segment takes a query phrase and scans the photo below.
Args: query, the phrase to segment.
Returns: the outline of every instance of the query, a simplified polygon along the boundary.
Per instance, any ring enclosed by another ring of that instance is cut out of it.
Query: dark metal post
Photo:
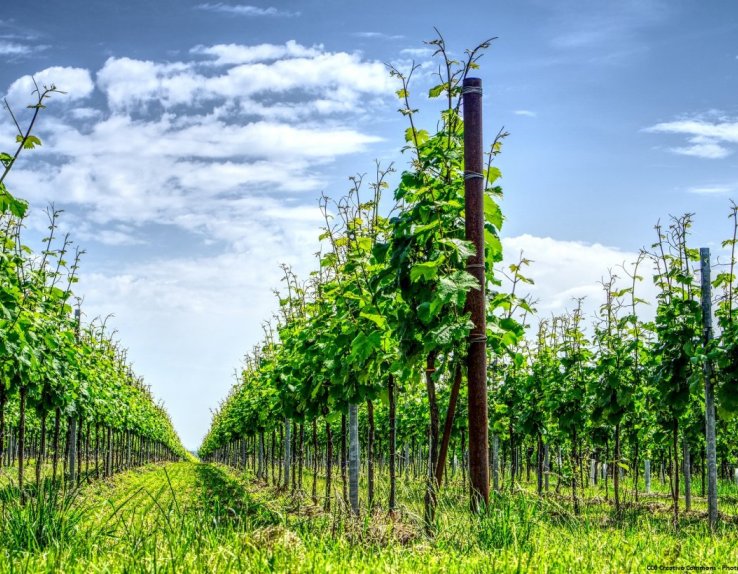
[[[480,78],[466,78],[463,83],[464,146],[465,154],[465,223],[466,239],[474,244],[476,254],[468,259],[467,270],[479,281],[480,289],[471,289],[467,295],[467,305],[474,327],[469,336],[469,350],[467,360],[469,438],[469,465],[472,497],[471,504],[473,510],[478,510],[482,502],[485,506],[489,500],[488,421],[486,357],[485,263],[483,198],[484,193],[482,119],[482,84]]]
[[[718,518],[717,495],[717,482],[715,412],[714,390],[712,384],[712,370],[710,360],[705,360],[703,367],[705,393],[706,445],[708,489],[708,517],[711,530],[715,529]],[[700,248],[701,272],[701,298],[703,321],[703,344],[706,352],[712,338],[712,324],[710,266],[710,248]]]

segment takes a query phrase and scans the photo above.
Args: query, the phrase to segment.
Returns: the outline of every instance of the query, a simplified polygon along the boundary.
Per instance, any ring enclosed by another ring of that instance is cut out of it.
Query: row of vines
[[[58,224],[59,211],[48,208],[48,233],[38,254],[22,243],[21,236],[29,205],[8,192],[4,182],[21,152],[42,144],[32,131],[46,100],[59,91],[51,86],[37,89],[37,102],[30,107],[32,116],[24,130],[16,120],[18,146],[14,154],[0,153],[3,168],[0,184],[0,476],[17,477],[16,487],[24,498],[28,486],[27,469],[34,468],[36,488],[44,481],[78,483],[82,477],[109,476],[115,471],[154,460],[184,459],[186,454],[164,408],[156,402],[148,387],[133,371],[122,348],[101,320],[84,325],[81,320],[81,300],[71,291],[78,278],[81,251],[73,248],[69,235],[59,237]],[[14,467],[13,471],[2,471],[2,467]]]
[[[481,287],[467,265],[475,250],[465,237],[463,122],[460,113],[462,84],[488,42],[468,53],[464,62],[451,59],[441,38],[431,42],[440,58],[439,83],[428,95],[444,103],[436,134],[419,128],[408,90],[413,72],[390,71],[399,81],[400,112],[409,120],[404,151],[412,156],[409,168],[400,175],[390,206],[383,196],[394,168],[377,165],[374,178],[354,177],[348,194],[336,202],[324,196],[320,205],[324,218],[318,268],[302,281],[285,265],[277,321],[264,324],[264,339],[246,358],[239,380],[216,412],[199,452],[203,459],[252,468],[258,478],[303,493],[303,473],[312,472],[311,497],[327,509],[339,501],[359,515],[364,501],[369,511],[380,505],[395,513],[398,508],[398,477],[423,477],[424,517],[427,530],[433,530],[440,488],[457,484],[462,495],[469,493],[467,403],[465,362],[473,329],[466,304],[469,291]],[[699,253],[688,244],[692,215],[671,219],[666,227],[656,226],[656,242],[634,262],[612,271],[602,282],[604,303],[592,322],[577,300],[569,314],[536,318],[534,302],[520,293],[528,283],[525,257],[502,271],[493,267],[502,260],[499,171],[493,164],[506,134],[502,131],[490,146],[484,177],[485,232],[490,475],[493,489],[517,488],[534,474],[538,494],[552,490],[578,514],[589,487],[600,481],[615,511],[652,493],[651,468],[667,488],[677,525],[681,506],[691,510],[693,476],[704,494],[707,470],[705,379],[715,385],[717,409],[716,458],[721,480],[727,485],[738,457],[738,387],[738,317],[734,268],[735,226],[725,245],[732,259],[715,277],[717,336],[712,337],[711,286],[700,285]],[[649,267],[659,294],[646,321],[639,288]],[[377,499],[377,480],[389,483],[386,500]]]

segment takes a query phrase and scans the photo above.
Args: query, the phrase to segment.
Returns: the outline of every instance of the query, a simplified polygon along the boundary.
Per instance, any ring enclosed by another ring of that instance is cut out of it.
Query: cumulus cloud
[[[107,98],[109,106],[114,110],[123,110],[137,107],[156,99],[164,106],[190,103],[194,101],[198,85],[191,71],[192,65],[184,63],[157,63],[124,57],[122,58],[109,58],[97,75],[97,85]]]
[[[14,81],[8,89],[5,96],[11,105],[23,107],[32,101],[33,97],[32,93],[36,88],[36,84],[43,89],[44,86],[49,87],[53,85],[59,90],[65,92],[65,95],[56,95],[51,99],[69,103],[84,99],[90,96],[95,88],[89,71],[81,68],[55,66],[44,69],[32,75],[26,75]]]
[[[687,141],[689,145],[669,148],[671,152],[679,154],[709,159],[721,159],[731,155],[734,151],[728,147],[738,143],[738,121],[723,117],[714,120],[699,118],[683,119],[667,122],[658,123],[643,130],[648,133],[673,134],[687,136]]]
[[[311,191],[310,202],[314,200],[322,180],[316,169],[335,157],[356,152],[377,139],[349,129],[312,129],[260,122],[230,129],[222,123],[214,121],[178,129],[165,120],[157,122],[134,122],[127,118],[114,116],[104,122],[98,123],[90,133],[70,132],[47,139],[47,152],[65,156],[65,162],[14,174],[16,188],[30,190],[25,195],[40,202],[53,197],[59,203],[84,207],[87,218],[100,225],[118,222],[173,224],[191,231],[204,232],[216,239],[231,239],[222,235],[224,230],[243,230],[238,221],[251,225],[262,213],[257,206],[246,205],[249,196],[263,197],[269,195],[277,197]],[[224,210],[232,223],[222,222],[214,216]]]
[[[322,100],[354,110],[361,106],[359,99],[367,96],[380,96],[390,93],[393,85],[382,63],[363,60],[360,55],[343,52],[326,52],[320,46],[304,47],[292,41],[282,46],[264,44],[256,46],[220,45],[209,47],[199,46],[193,49],[193,54],[216,58],[205,62],[218,64],[217,72],[210,66],[198,66],[198,61],[166,63],[136,60],[129,58],[109,58],[97,75],[98,86],[107,97],[109,106],[116,111],[130,111],[154,105],[167,109],[172,107],[224,103],[239,103],[268,96],[280,103],[274,95],[298,95],[300,103]]]
[[[326,185],[325,168],[340,157],[357,153],[382,140],[365,129],[372,107],[391,94],[392,88],[382,63],[363,60],[358,54],[325,51],[321,46],[305,47],[291,40],[283,45],[221,45],[192,48],[192,60],[173,62],[148,61],[124,57],[108,59],[96,75],[96,86],[89,71],[75,68],[50,68],[36,74],[37,81],[52,83],[68,91],[72,106],[61,114],[48,114],[40,127],[45,146],[33,159],[33,169],[26,169],[23,158],[12,174],[14,190],[38,204],[52,200],[78,212],[80,237],[108,245],[130,245],[146,241],[146,225],[167,225],[202,237],[205,242],[222,242],[233,247],[263,220],[276,229],[282,224],[273,198],[300,203],[288,212],[298,214],[307,201],[312,208],[320,188]],[[7,93],[16,100],[33,84],[30,75],[13,82]],[[104,99],[82,101],[97,87]],[[209,65],[211,58],[218,62],[218,68]]]

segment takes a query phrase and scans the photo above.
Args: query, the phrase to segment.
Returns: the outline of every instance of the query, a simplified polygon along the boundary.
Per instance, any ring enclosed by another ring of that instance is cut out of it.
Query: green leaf
[[[389,243],[376,243],[372,249],[372,253],[376,261],[381,264],[385,262],[388,251],[389,251],[390,245]]]
[[[372,322],[377,325],[381,329],[385,329],[387,325],[387,320],[383,316],[378,314],[368,313],[362,311],[359,316]]]
[[[420,279],[427,281],[429,281],[436,278],[438,274],[438,269],[444,259],[440,257],[433,261],[418,263],[412,266],[410,270],[410,278],[412,283],[416,282]]]
[[[42,145],[41,141],[38,137],[31,135],[25,137],[21,135],[16,135],[16,143],[23,143],[23,149],[33,149],[37,146],[41,146]]]
[[[502,227],[503,219],[502,213],[500,208],[496,201],[488,194],[484,194],[484,213],[485,221],[493,225],[496,229],[500,229]]]
[[[472,242],[456,238],[449,239],[445,238],[439,241],[440,244],[448,246],[455,250],[461,258],[467,258],[475,255],[476,251]]]
[[[433,87],[429,90],[429,98],[436,98],[441,95],[441,94],[446,88],[448,84],[447,83],[443,83]]]
[[[502,257],[502,245],[498,236],[487,229],[485,229],[484,235],[485,239],[486,259],[491,262],[501,261]]]
[[[329,253],[321,258],[320,263],[320,267],[334,267],[337,263],[337,256],[333,253]]]
[[[439,287],[438,291],[440,295],[465,295],[470,289],[479,289],[479,281],[472,275],[465,271],[457,270],[448,276],[442,277],[439,282]],[[463,297],[456,299],[460,302]],[[448,296],[447,300],[451,299]]]
[[[374,351],[379,349],[381,345],[381,334],[379,331],[375,331],[367,335],[361,331],[354,339],[351,344],[351,356],[361,364],[363,364],[366,360]]]
[[[487,185],[491,185],[502,176],[500,169],[494,166],[491,166],[486,170],[485,177]]]
[[[418,317],[423,324],[428,324],[432,321],[433,317],[431,306],[431,302],[426,301],[417,306],[416,311]]]

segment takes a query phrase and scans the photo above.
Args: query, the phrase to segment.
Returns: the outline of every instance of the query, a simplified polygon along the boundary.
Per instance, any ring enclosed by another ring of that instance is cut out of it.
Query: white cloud
[[[636,261],[638,254],[596,243],[592,244],[583,242],[558,240],[550,237],[541,237],[525,234],[520,236],[503,238],[505,264],[516,263],[522,250],[525,257],[534,262],[522,273],[535,281],[533,286],[523,285],[537,302],[538,317],[542,318],[561,313],[575,306],[575,298],[586,297],[583,307],[589,317],[594,316],[603,298],[602,286],[598,283],[608,277],[608,270],[612,270],[620,279],[622,285],[627,287],[629,280],[620,266],[632,271],[631,264]],[[638,296],[649,301],[655,300],[655,291],[649,279],[650,261],[644,261],[639,269],[639,274],[647,279],[637,285]],[[647,316],[654,312],[643,307],[643,313]]]
[[[677,154],[698,157],[708,159],[722,159],[732,154],[732,151],[714,142],[710,142],[706,143],[699,143],[684,147],[669,148],[672,152]]]
[[[45,46],[31,46],[24,44],[4,40],[0,40],[0,56],[26,56],[31,54],[34,52],[42,50],[46,48]]]
[[[259,205],[265,201],[260,198],[255,206],[247,204],[248,197],[268,195],[281,196],[314,191],[313,200],[322,181],[314,169],[335,157],[359,151],[376,138],[348,129],[312,129],[260,122],[230,129],[220,122],[205,122],[178,130],[166,122],[133,122],[127,118],[113,116],[108,120],[98,123],[90,133],[69,132],[47,139],[46,151],[63,156],[66,162],[61,165],[36,166],[33,170],[20,170],[13,174],[13,185],[25,196],[40,202],[54,198],[59,204],[83,206],[89,219],[100,225],[116,222],[173,224],[191,231],[202,232],[216,239],[231,240],[230,234],[223,236],[224,230],[240,230],[262,214]],[[222,211],[225,215],[214,219]]]
[[[98,229],[92,230],[88,224],[83,224],[79,227],[75,228],[74,235],[77,243],[83,244],[89,241],[95,241],[104,245],[113,246],[121,246],[140,245],[146,243],[143,239],[137,236],[136,230],[127,226],[121,226],[111,229]]]
[[[515,110],[513,113],[516,115],[534,118],[535,117],[537,117],[537,112],[529,110],[521,109],[519,110]]]
[[[216,57],[214,64],[219,65],[244,64],[248,63],[261,62],[293,57],[315,57],[324,52],[323,45],[308,47],[302,46],[293,40],[289,40],[284,45],[268,44],[262,44],[251,46],[235,44],[221,44],[210,46],[196,46],[189,51],[194,54]]]
[[[216,57],[215,63],[223,66],[247,60],[214,73],[212,67],[197,66],[197,62],[162,63],[124,58],[109,58],[97,75],[98,86],[106,96],[111,109],[121,111],[145,110],[154,104],[166,108],[218,103],[231,104],[269,95],[280,104],[275,94],[289,94],[302,96],[298,101],[312,101],[319,99],[354,110],[365,105],[358,101],[366,96],[381,97],[391,94],[394,86],[381,62],[364,61],[360,55],[341,52],[326,52],[319,46],[307,47],[288,41],[284,46],[266,45],[255,46],[221,45],[210,47],[199,46],[193,49],[196,54]]]
[[[726,144],[738,144],[738,122],[725,117],[720,117],[716,120],[712,121],[698,117],[693,119],[684,119],[659,123],[645,129],[646,133],[654,133],[675,134],[688,136],[688,145],[668,149],[674,153],[710,159],[721,159],[731,155],[732,151]],[[720,112],[712,111],[707,115],[714,116]]]
[[[197,61],[160,62],[110,57],[97,74],[97,86],[106,97],[107,109],[92,107],[88,102],[59,116],[47,115],[40,128],[45,147],[33,159],[33,169],[24,169],[24,158],[11,175],[13,188],[22,196],[40,204],[51,200],[81,212],[80,238],[110,245],[131,245],[145,240],[147,224],[171,225],[199,235],[205,240],[241,245],[258,218],[279,223],[273,197],[289,200],[309,194],[310,208],[327,181],[321,171],[337,158],[366,150],[381,139],[364,131],[358,118],[393,91],[383,66],[354,54],[325,52],[321,47],[304,47],[292,41],[283,45],[233,46],[193,49],[195,53],[235,59],[269,60],[250,64],[227,65],[216,72],[210,67],[203,74]],[[76,82],[79,88],[73,92],[78,98],[94,89],[87,70],[49,68],[38,77],[62,76]],[[10,91],[19,94],[30,80],[30,76],[14,83]],[[269,104],[261,100],[269,92]]]
[[[274,7],[263,8],[251,5],[237,4],[228,4],[221,2],[215,3],[208,3],[197,5],[197,9],[221,13],[252,17],[261,17],[265,16],[272,17],[288,17],[299,16],[300,12],[291,12],[280,10]]]
[[[227,74],[208,79],[206,85],[207,89],[212,93],[222,97],[235,98],[264,93],[284,93],[298,89],[314,92],[318,91],[330,99],[335,100],[345,99],[353,100],[361,93],[387,94],[393,85],[389,79],[385,68],[380,62],[362,63],[358,54],[338,53],[323,54],[313,58],[295,58],[280,60],[269,66],[261,63],[237,66],[230,69]]]
[[[699,119],[693,119],[689,120],[681,120],[659,123],[645,130],[649,132],[683,134],[733,143],[738,143],[738,121],[729,121],[725,119],[722,121],[712,122]]]
[[[41,88],[54,86],[66,94],[53,94],[51,99],[69,103],[86,98],[91,95],[94,89],[94,85],[89,70],[80,68],[54,66],[40,71],[34,74],[21,77],[12,83],[6,93],[6,97],[12,106],[24,107],[28,104],[33,102],[34,97],[32,93],[36,88],[34,82]]]
[[[430,58],[434,52],[433,48],[427,47],[422,48],[407,48],[400,50],[400,54],[406,56],[417,58]]]
[[[102,112],[98,109],[86,107],[78,107],[68,111],[71,117],[79,120],[83,120],[98,119],[102,117]]]
[[[364,134],[348,127],[297,125],[259,121],[238,125],[230,125],[223,120],[210,116],[192,116],[186,123],[173,116],[166,115],[155,121],[134,120],[129,116],[116,114],[96,124],[91,132],[67,131],[50,141],[50,150],[73,159],[82,154],[89,158],[114,158],[112,154],[119,154],[129,163],[144,157],[159,158],[194,158],[217,159],[233,158],[250,159],[268,158],[272,160],[287,158],[326,159],[363,150],[368,144],[380,141],[378,137]]]
[[[352,34],[353,36],[361,38],[370,39],[395,40],[404,38],[404,35],[395,35],[387,34],[382,32],[370,31],[365,32],[357,32]]]
[[[122,58],[109,58],[97,75],[97,85],[106,96],[110,107],[114,110],[120,110],[136,108],[155,100],[166,107],[177,104],[194,103],[198,85],[190,64],[180,63],[157,63],[150,61],[143,61],[124,57]]]
[[[688,188],[687,191],[689,193],[701,195],[723,195],[731,193],[735,190],[735,186],[725,185],[704,185],[702,186],[697,186]]]

